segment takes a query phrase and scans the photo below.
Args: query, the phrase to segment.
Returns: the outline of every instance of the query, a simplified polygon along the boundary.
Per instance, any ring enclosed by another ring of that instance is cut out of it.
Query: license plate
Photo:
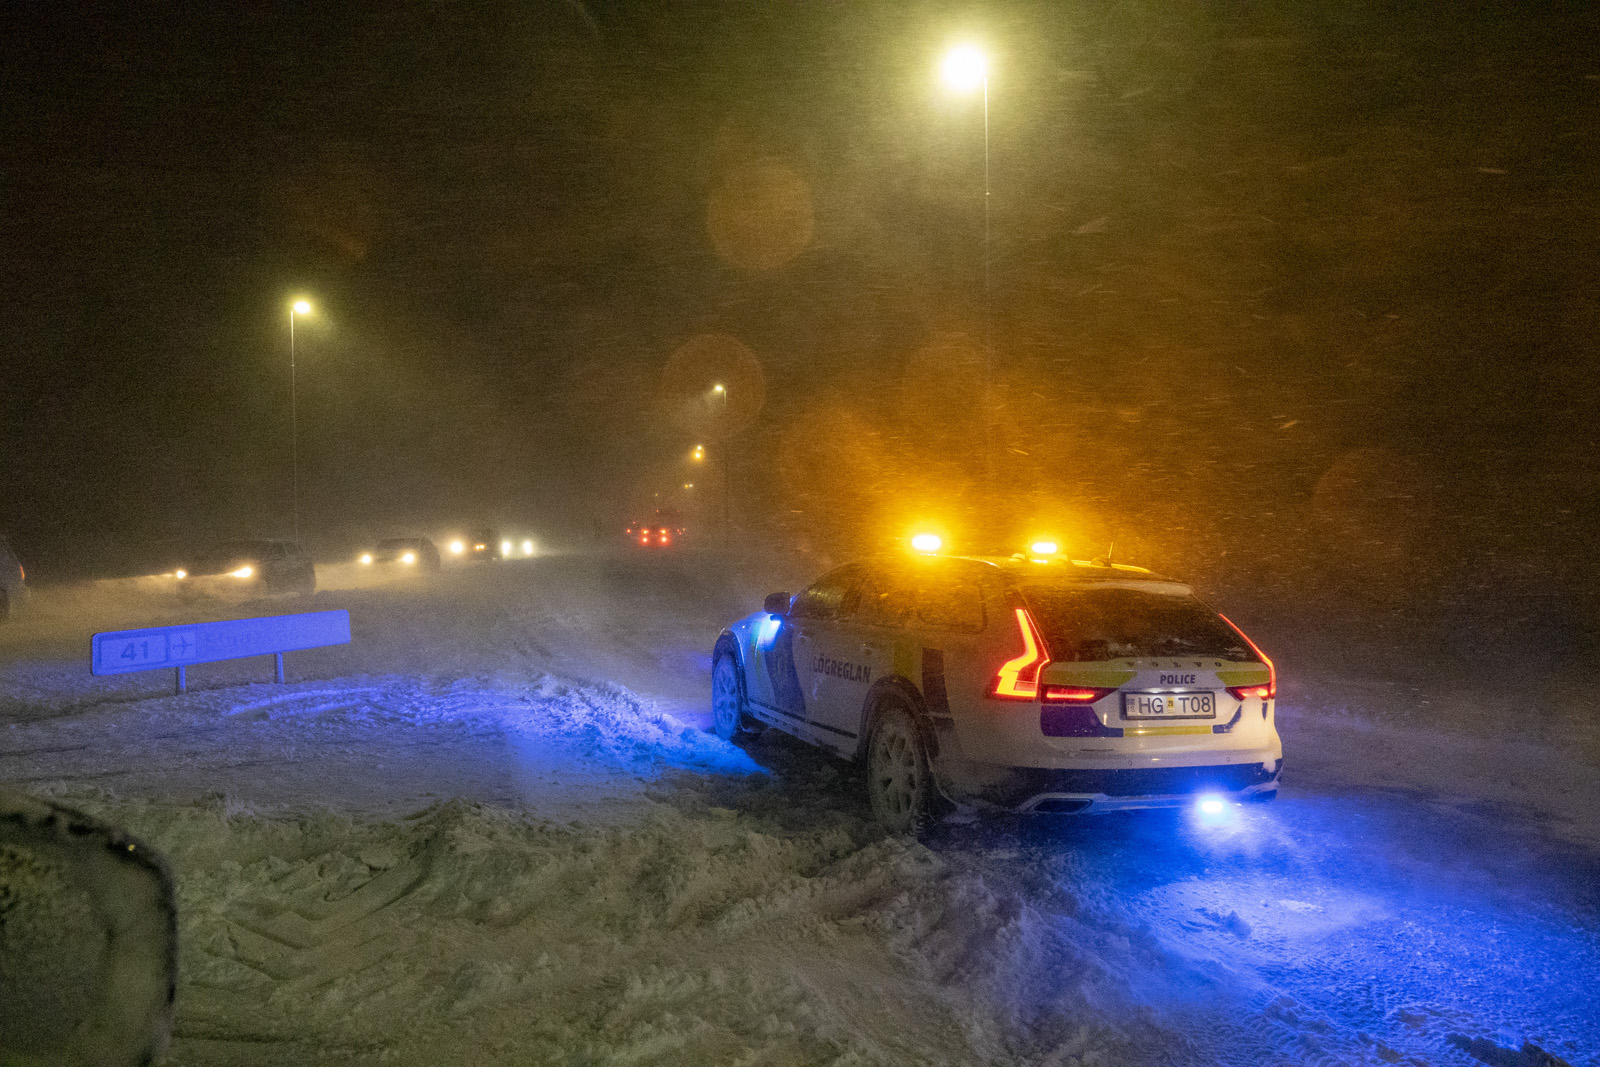
[[[1125,693],[1123,700],[1123,713],[1126,718],[1216,717],[1215,694],[1210,692],[1192,693]]]

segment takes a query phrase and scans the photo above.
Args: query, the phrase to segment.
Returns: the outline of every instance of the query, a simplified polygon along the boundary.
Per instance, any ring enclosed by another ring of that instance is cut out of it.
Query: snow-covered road
[[[169,853],[179,878],[183,941],[176,1064],[412,1063],[883,1064],[1600,1064],[1600,785],[1592,709],[1574,708],[1508,745],[1485,697],[1461,693],[1435,717],[1390,714],[1381,689],[1288,674],[1280,712],[1290,770],[1283,800],[1208,826],[1174,815],[942,824],[917,841],[886,838],[867,821],[854,771],[771,732],[742,750],[705,733],[706,653],[720,623],[802,576],[780,568],[699,559],[554,558],[444,573],[430,583],[374,585],[329,568],[315,599],[212,607],[212,617],[348,607],[353,645],[290,655],[288,686],[272,685],[266,660],[197,667],[182,697],[162,674],[90,678],[89,632],[190,618],[157,579],[43,590],[27,616],[0,632],[0,782],[61,798],[132,829]]]

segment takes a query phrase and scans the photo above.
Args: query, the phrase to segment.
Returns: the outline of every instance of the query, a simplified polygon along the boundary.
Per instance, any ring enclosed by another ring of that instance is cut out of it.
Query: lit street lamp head
[[[955,48],[946,55],[941,67],[942,77],[948,87],[961,92],[968,92],[977,89],[985,83],[987,78],[987,63],[985,55],[974,46],[963,45]]]
[[[312,309],[308,301],[301,299],[293,302],[292,307],[292,313],[300,315],[306,315],[310,313]]]

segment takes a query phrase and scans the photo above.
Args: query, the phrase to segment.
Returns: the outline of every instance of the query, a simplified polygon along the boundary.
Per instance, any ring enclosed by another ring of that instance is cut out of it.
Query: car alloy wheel
[[[883,711],[874,727],[868,752],[868,780],[869,798],[874,818],[891,831],[903,833],[915,831],[928,807],[930,786],[927,756],[923,740],[909,711],[899,706],[890,706]]]
[[[717,658],[713,669],[712,690],[713,728],[717,736],[731,742],[745,732],[743,725],[743,712],[735,661],[732,655],[725,653]]]

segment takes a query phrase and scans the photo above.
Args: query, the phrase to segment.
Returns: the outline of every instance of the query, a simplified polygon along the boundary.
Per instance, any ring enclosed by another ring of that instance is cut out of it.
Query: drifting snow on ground
[[[443,798],[465,796],[491,803],[528,806],[554,817],[625,818],[647,781],[667,766],[717,773],[749,773],[760,769],[743,753],[614,685],[573,686],[546,675],[522,676],[507,670],[489,678],[425,680],[402,676],[362,676],[281,686],[259,683],[114,703],[94,715],[11,725],[0,764],[12,784],[33,785],[65,779],[96,783],[106,790],[172,797],[227,796],[233,804],[308,810],[330,805],[351,813],[395,815]]]
[[[196,669],[186,696],[166,694],[157,675],[92,682],[61,621],[7,634],[0,779],[65,799],[138,833],[167,853],[179,877],[182,951],[174,1063],[657,1064],[1600,1064],[1600,907],[1587,795],[1513,805],[1497,777],[1493,742],[1412,725],[1397,731],[1324,691],[1281,709],[1288,749],[1307,752],[1310,773],[1275,806],[1244,808],[1213,824],[1180,815],[942,824],[917,841],[884,837],[867,819],[854,770],[772,732],[739,749],[704,731],[705,653],[720,621],[760,595],[691,565],[568,564],[443,576],[436,584],[320,593],[313,604],[246,605],[253,613],[349,606],[356,644],[291,657],[291,685],[268,685],[260,662]],[[1595,779],[1588,757],[1551,743],[1517,756],[1566,789]],[[1462,769],[1443,790],[1430,751],[1441,746]]]

